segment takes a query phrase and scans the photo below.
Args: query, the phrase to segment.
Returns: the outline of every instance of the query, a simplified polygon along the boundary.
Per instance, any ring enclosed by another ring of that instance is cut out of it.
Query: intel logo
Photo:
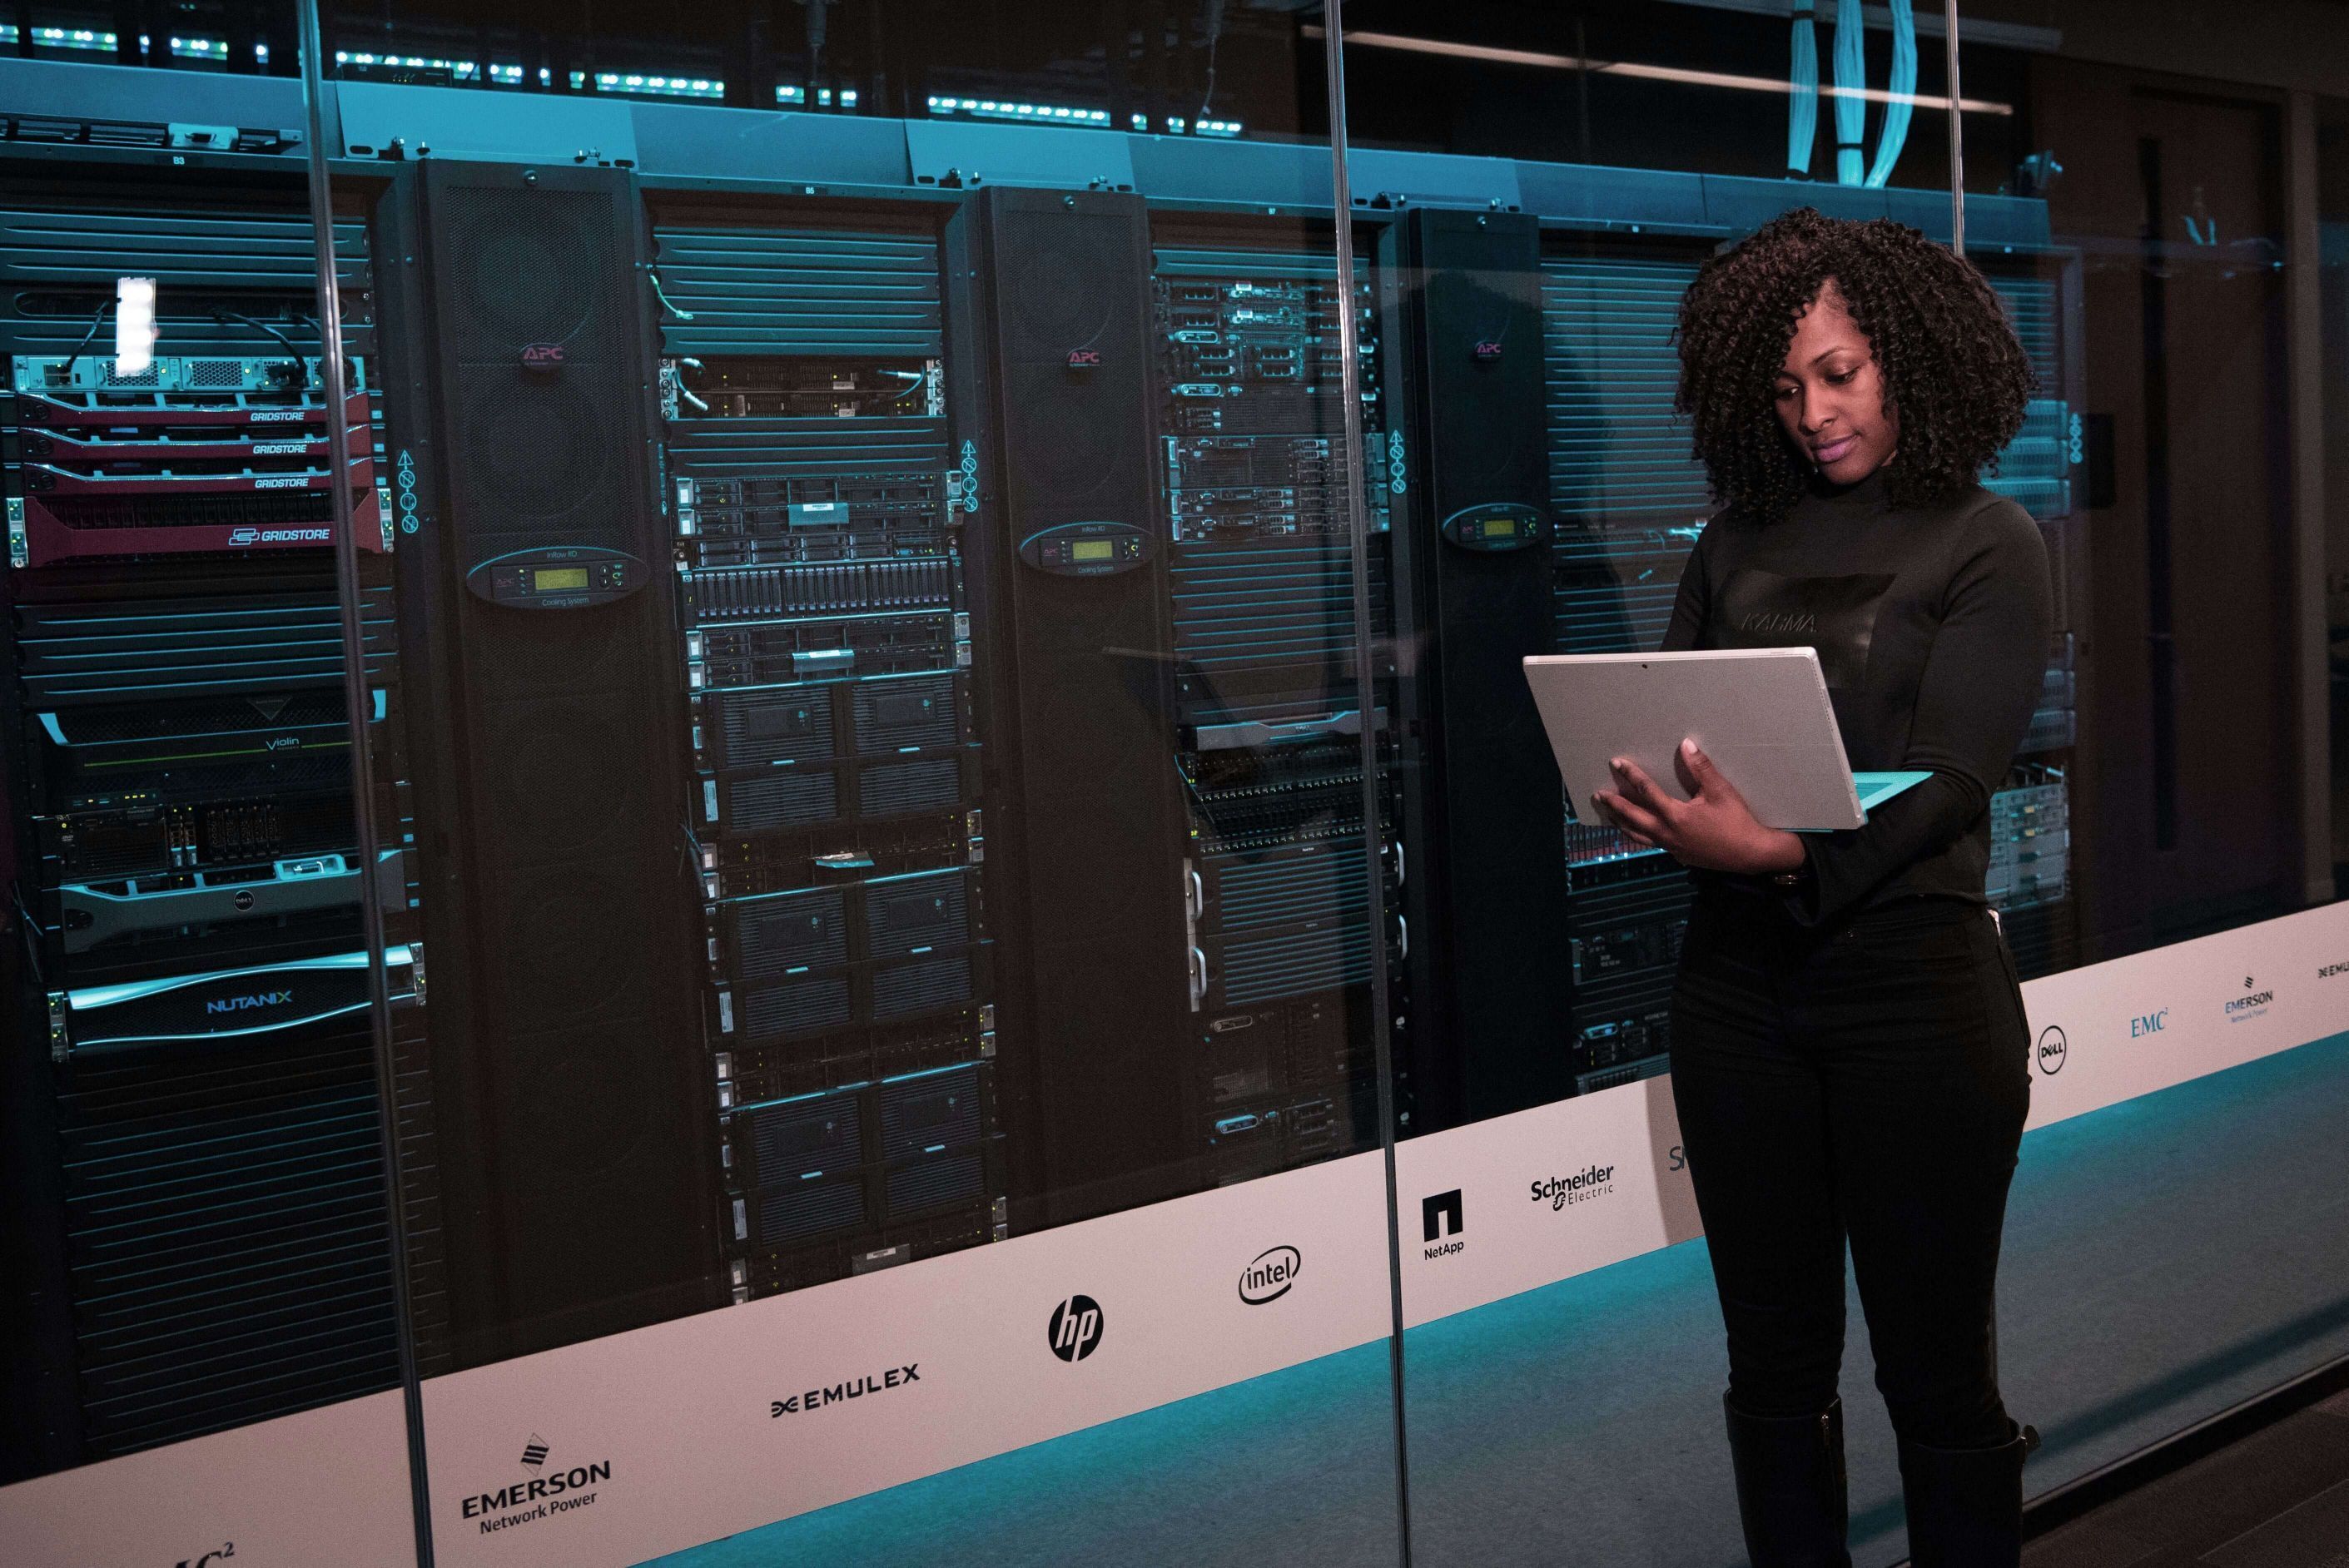
[[[1247,1264],[1239,1279],[1237,1289],[1241,1301],[1251,1305],[1268,1304],[1289,1293],[1301,1268],[1301,1255],[1296,1247],[1281,1244],[1261,1253]]]

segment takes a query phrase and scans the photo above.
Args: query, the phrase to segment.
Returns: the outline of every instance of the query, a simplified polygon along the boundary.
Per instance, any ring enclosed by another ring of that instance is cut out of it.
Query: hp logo
[[[1085,1295],[1072,1295],[1055,1306],[1048,1326],[1048,1339],[1054,1356],[1071,1364],[1085,1358],[1098,1347],[1103,1332],[1103,1315],[1097,1303]]]

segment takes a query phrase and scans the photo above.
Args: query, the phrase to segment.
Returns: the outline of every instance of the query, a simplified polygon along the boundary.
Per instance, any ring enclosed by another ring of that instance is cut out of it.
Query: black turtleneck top
[[[1975,486],[1939,507],[1897,511],[1889,500],[1881,471],[1851,488],[1814,488],[1782,521],[1761,523],[1725,514],[1705,526],[1682,575],[1663,650],[1809,645],[1817,651],[1850,766],[1857,771],[1927,770],[1933,776],[1874,809],[1860,829],[1802,835],[1810,871],[1798,892],[1773,898],[1801,926],[1828,926],[1892,898],[1920,894],[1985,903],[1990,798],[2004,779],[2044,689],[2052,620],[2048,557],[2037,524],[2018,504]],[[1776,892],[1768,878],[1697,871],[1698,884]]]

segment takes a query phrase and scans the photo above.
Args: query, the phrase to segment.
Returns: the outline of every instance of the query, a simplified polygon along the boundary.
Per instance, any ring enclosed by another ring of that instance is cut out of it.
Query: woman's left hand
[[[1800,840],[1793,833],[1764,827],[1755,820],[1746,801],[1692,740],[1684,740],[1675,756],[1675,770],[1692,799],[1676,801],[1629,758],[1614,758],[1609,765],[1619,789],[1595,792],[1592,804],[1642,847],[1661,847],[1684,866],[1742,873],[1774,873],[1796,869],[1806,858]]]

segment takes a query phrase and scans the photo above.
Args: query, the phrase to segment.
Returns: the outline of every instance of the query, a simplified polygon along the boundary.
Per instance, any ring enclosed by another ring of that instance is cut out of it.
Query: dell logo
[[[1250,1305],[1264,1305],[1278,1299],[1289,1292],[1301,1267],[1301,1255],[1294,1246],[1281,1245],[1268,1250],[1250,1262],[1244,1270],[1238,1284],[1238,1295],[1243,1302]]]
[[[2035,1047],[2035,1057],[2040,1072],[2051,1076],[2062,1070],[2067,1053],[2067,1038],[2060,1026],[2050,1025],[2040,1033]]]
[[[1048,1326],[1048,1341],[1055,1357],[1071,1364],[1086,1357],[1097,1348],[1103,1333],[1103,1315],[1098,1304],[1086,1295],[1072,1295],[1055,1306]]]
[[[561,344],[542,342],[524,346],[520,352],[520,363],[525,370],[542,373],[549,373],[562,369],[565,362],[565,351]]]
[[[2165,1007],[2150,1015],[2132,1016],[2130,1030],[2131,1038],[2140,1037],[2166,1029],[2168,1009]]]

